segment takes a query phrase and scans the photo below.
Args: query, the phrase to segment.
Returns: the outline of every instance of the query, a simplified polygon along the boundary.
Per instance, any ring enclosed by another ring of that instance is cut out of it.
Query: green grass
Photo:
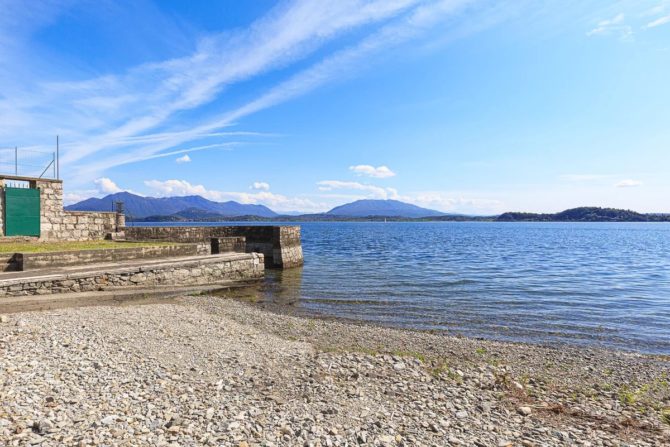
[[[432,376],[436,378],[438,378],[443,374],[448,374],[450,371],[448,363],[446,361],[442,361],[437,364],[437,365],[429,367],[428,369]]]
[[[665,424],[670,425],[670,407],[662,409],[661,412],[661,421]]]
[[[627,386],[624,385],[619,391],[619,401],[624,405],[630,406],[635,404],[637,400],[637,393],[633,391]]]
[[[426,357],[422,354],[417,352],[411,351],[393,351],[392,354],[398,357],[403,357],[414,358],[424,363],[426,362]]]
[[[102,249],[115,249],[150,246],[160,246],[177,245],[176,243],[168,242],[119,242],[103,240],[97,241],[59,242],[14,242],[0,243],[0,253],[8,254],[9,253],[36,253],[66,251],[72,251]]]

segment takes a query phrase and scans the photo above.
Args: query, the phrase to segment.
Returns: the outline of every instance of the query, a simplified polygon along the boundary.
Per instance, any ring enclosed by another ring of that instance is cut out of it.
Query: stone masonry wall
[[[303,256],[301,244],[301,230],[299,226],[213,226],[191,227],[144,227],[128,226],[123,229],[127,241],[164,241],[187,242],[209,241],[213,238],[244,236],[246,240],[246,249],[248,253],[254,252],[264,254],[266,267],[285,268],[290,268],[299,266],[303,264]]]
[[[211,246],[210,246],[212,253],[216,254],[221,253],[231,252],[246,253],[246,237],[223,237],[221,238],[212,238],[211,241]]]
[[[302,266],[304,261],[301,243],[301,228],[298,226],[275,226],[274,231],[273,240],[277,242],[273,244],[273,262],[285,268],[290,268]]]
[[[154,246],[85,250],[52,252],[36,253],[19,253],[15,255],[19,270],[29,270],[42,268],[81,265],[109,262],[116,262],[140,259],[150,259],[172,257],[183,257],[209,254],[209,245],[204,243],[194,243],[190,244],[178,244],[167,246]]]
[[[246,243],[266,243],[271,244],[273,241],[275,226],[159,226],[147,227],[141,226],[127,226],[123,229],[128,240],[139,240],[148,241],[152,240],[163,241],[198,242],[215,238],[244,236],[246,239]]]
[[[60,275],[51,275],[33,279],[29,281],[18,279],[0,281],[0,296],[22,296],[77,292],[111,290],[123,287],[179,286],[209,285],[262,279],[264,275],[264,262],[262,254],[231,254],[209,257],[191,261],[169,262],[139,267],[119,268],[106,271],[91,271],[83,273]]]
[[[115,232],[117,217],[115,212],[98,212],[64,211],[63,206],[63,197],[62,182],[55,180],[36,180],[36,186],[40,189],[41,211],[41,240],[82,241],[103,239],[107,233]]]

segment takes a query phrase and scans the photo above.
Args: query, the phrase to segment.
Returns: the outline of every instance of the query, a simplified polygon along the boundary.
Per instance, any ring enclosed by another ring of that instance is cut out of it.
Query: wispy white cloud
[[[642,185],[642,182],[637,180],[629,179],[625,179],[615,184],[616,187],[621,188],[638,187]]]
[[[602,20],[597,23],[597,27],[591,30],[588,34],[591,35],[597,34],[601,34],[609,30],[610,28],[618,26],[624,22],[625,17],[624,13],[620,13],[615,16],[609,19]]]
[[[341,79],[355,72],[361,60],[381,50],[386,49],[415,38],[427,29],[459,11],[471,1],[465,0],[442,0],[422,4],[396,20],[384,26],[355,45],[337,52],[279,84],[260,97],[204,125],[201,129],[209,129],[227,125],[241,118],[276,105],[304,94],[328,82]]]
[[[120,153],[117,155],[101,161],[93,161],[86,163],[85,169],[88,174],[97,173],[101,172],[111,166],[118,166],[131,163],[148,160],[201,151],[218,150],[231,150],[236,147],[242,146],[245,143],[234,141],[219,143],[190,147],[184,149],[174,150],[167,152],[161,152],[157,153],[149,149],[145,151],[139,150],[132,154],[124,153]]]
[[[0,118],[3,122],[0,136],[29,135],[31,129],[40,128],[52,135],[58,132],[71,144],[65,147],[61,162],[65,165],[74,164],[95,154],[101,165],[113,166],[126,160],[117,154],[110,155],[111,149],[126,148],[132,152],[125,158],[132,160],[155,154],[196,138],[201,133],[190,129],[158,133],[164,140],[138,149],[133,138],[153,138],[152,132],[162,127],[177,127],[171,120],[176,113],[197,108],[220,97],[227,87],[272,70],[284,67],[309,55],[334,38],[362,26],[384,22],[417,7],[421,0],[344,0],[324,3],[305,0],[294,0],[282,4],[246,29],[209,36],[199,41],[195,52],[185,57],[141,65],[120,74],[111,74],[88,80],[69,82],[48,82],[31,79],[5,99],[0,99]],[[232,120],[207,127],[211,132],[231,124]],[[63,122],[69,124],[64,130]]]
[[[188,163],[192,161],[189,155],[187,154],[184,155],[175,159],[175,162],[179,164]]]
[[[396,175],[396,173],[386,166],[375,167],[371,165],[357,165],[348,167],[350,170],[360,176],[366,176],[376,178],[385,178],[392,177]]]
[[[657,4],[649,8],[642,12],[641,17],[649,17],[665,15],[670,9],[670,0],[657,0]]]
[[[670,0],[661,0],[660,3],[649,9],[643,14],[643,17],[649,17],[647,18],[656,17],[646,24],[645,28],[649,29],[658,27],[670,23]]]
[[[587,36],[608,35],[616,35],[623,40],[630,40],[633,36],[633,29],[631,26],[624,23],[625,17],[624,13],[620,13],[611,18],[602,20],[597,23],[596,27],[587,32]]]
[[[265,191],[269,191],[270,190],[270,186],[269,183],[265,182],[254,182],[252,185],[252,189]]]
[[[119,74],[110,74],[82,81],[50,82],[40,79],[29,79],[0,101],[1,137],[31,138],[36,127],[50,135],[60,133],[64,142],[61,161],[67,172],[85,173],[70,180],[77,181],[101,175],[107,168],[160,156],[188,142],[209,138],[246,116],[308,92],[325,83],[343,79],[360,69],[360,60],[382,50],[418,37],[426,30],[456,13],[475,0],[343,0],[329,3],[295,0],[281,5],[246,29],[231,33],[211,35],[199,41],[195,52],[185,57],[137,66]],[[279,84],[249,103],[209,120],[201,117],[185,126],[174,120],[176,114],[195,109],[222,97],[228,87],[303,59],[336,37],[365,26],[369,27],[358,42],[347,48],[330,53],[319,62]]]
[[[666,16],[661,17],[654,20],[650,22],[646,25],[646,28],[653,28],[670,23],[670,15],[666,15]]]
[[[362,40],[356,45],[337,52],[277,85],[266,93],[246,104],[178,135],[172,141],[172,145],[191,140],[191,134],[201,134],[228,126],[247,116],[302,95],[328,82],[341,79],[356,71],[361,60],[379,51],[407,41],[418,36],[427,29],[459,11],[471,2],[471,0],[434,0],[425,2],[401,2],[404,6],[401,11],[395,9],[396,12],[404,12],[410,4],[416,6]],[[158,152],[171,146],[165,143],[150,147],[142,148],[140,156],[126,155],[132,160],[141,159],[151,153]],[[127,161],[110,162],[103,160],[100,167],[110,167]]]
[[[291,197],[261,189],[254,192],[220,191],[214,189],[210,189],[200,184],[193,184],[185,180],[173,179],[161,181],[159,180],[148,180],[143,183],[151,190],[151,195],[161,197],[195,195],[199,195],[208,199],[216,201],[224,201],[233,200],[245,204],[263,204],[278,212],[299,210],[307,212],[316,212],[324,210],[328,205],[324,203],[320,203],[304,197]]]

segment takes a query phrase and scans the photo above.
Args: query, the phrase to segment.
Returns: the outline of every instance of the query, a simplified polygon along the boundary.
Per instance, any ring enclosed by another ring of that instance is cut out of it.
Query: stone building
[[[0,236],[34,238],[45,241],[80,241],[102,239],[111,233],[116,232],[125,225],[124,215],[114,212],[94,212],[66,211],[63,207],[63,185],[61,180],[16,176],[0,175]]]

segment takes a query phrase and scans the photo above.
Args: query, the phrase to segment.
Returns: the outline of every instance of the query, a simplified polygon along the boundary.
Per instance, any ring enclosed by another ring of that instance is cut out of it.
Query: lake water
[[[670,224],[658,223],[491,223],[487,222],[385,223],[301,223],[305,268],[274,272],[269,275],[263,292],[266,300],[300,307],[309,312],[404,327],[439,330],[475,337],[542,343],[586,344],[653,353],[670,354]]]

